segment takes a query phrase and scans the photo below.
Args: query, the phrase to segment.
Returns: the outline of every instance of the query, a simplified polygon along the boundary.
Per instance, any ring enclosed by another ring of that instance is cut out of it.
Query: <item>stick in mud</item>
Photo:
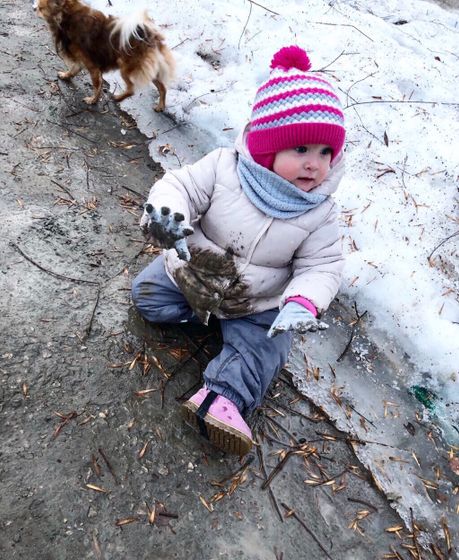
[[[333,558],[329,555],[327,551],[320,541],[317,538],[311,530],[301,518],[296,514],[295,510],[291,508],[282,502],[281,505],[286,511],[286,517],[291,517],[295,518],[308,533],[324,553],[329,560],[333,560]]]

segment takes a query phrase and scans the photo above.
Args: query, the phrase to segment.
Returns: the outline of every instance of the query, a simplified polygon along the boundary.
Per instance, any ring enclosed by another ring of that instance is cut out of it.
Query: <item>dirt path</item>
[[[259,449],[243,463],[215,452],[181,424],[178,399],[198,382],[200,372],[218,345],[218,332],[147,328],[130,309],[129,289],[132,276],[154,256],[145,248],[138,229],[139,207],[161,169],[150,161],[144,137],[108,97],[92,110],[81,101],[90,89],[87,76],[68,86],[54,79],[61,63],[50,50],[51,40],[42,22],[36,19],[30,6],[8,0],[0,4],[0,98],[0,168],[1,340],[0,363],[1,392],[0,415],[0,557],[44,560],[181,558],[224,559],[366,559],[401,550],[397,533],[384,531],[401,523],[386,499],[372,485],[368,473],[359,465],[343,433],[336,440],[322,434],[338,434],[321,414],[298,396],[286,375],[273,387],[271,398],[257,418]],[[287,519],[284,515],[289,507],[296,509]]]

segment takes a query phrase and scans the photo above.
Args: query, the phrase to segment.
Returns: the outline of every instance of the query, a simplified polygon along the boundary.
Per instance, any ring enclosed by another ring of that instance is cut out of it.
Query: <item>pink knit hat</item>
[[[248,148],[254,160],[263,166],[271,170],[276,152],[308,144],[325,144],[333,149],[332,160],[336,157],[343,147],[345,138],[344,117],[341,104],[331,84],[317,75],[307,72],[312,66],[305,51],[296,45],[280,49],[273,57],[270,67],[272,69],[268,80],[261,85],[256,94],[247,139]]]

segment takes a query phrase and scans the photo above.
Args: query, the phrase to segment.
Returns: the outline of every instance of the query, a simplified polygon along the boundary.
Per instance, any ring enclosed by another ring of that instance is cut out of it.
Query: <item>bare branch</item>
[[[447,106],[459,106],[459,103],[455,102],[441,102],[435,101],[413,100],[414,101],[408,100],[372,100],[370,101],[365,101],[352,103],[352,104],[345,107],[344,109],[350,108],[356,105],[377,104],[435,104]]]
[[[456,232],[452,234],[445,239],[438,245],[435,247],[427,258],[427,259],[429,262],[431,258],[435,251],[437,250],[444,244],[452,238],[458,235],[459,235],[459,231],[456,231]]]
[[[342,24],[326,22],[311,22],[311,23],[323,25],[338,26],[342,26],[354,28],[357,31],[363,35],[372,42],[374,42],[374,40],[352,24]]]
[[[248,16],[245,24],[240,36],[238,43],[238,51],[240,48],[240,44],[245,31],[247,27],[251,16],[252,10],[252,3],[250,3],[250,7]]]
[[[254,4],[269,12],[274,14],[275,15],[280,15],[279,13],[275,12],[272,10],[262,5],[257,3],[252,0],[247,0],[252,4]]]

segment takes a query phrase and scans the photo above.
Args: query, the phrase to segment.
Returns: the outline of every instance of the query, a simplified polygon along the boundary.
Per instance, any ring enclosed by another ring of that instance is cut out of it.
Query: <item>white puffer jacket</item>
[[[338,291],[344,262],[337,217],[338,209],[331,197],[317,207],[298,217],[289,219],[278,219],[266,215],[255,207],[242,190],[236,169],[238,154],[251,158],[241,134],[235,144],[235,149],[223,148],[214,150],[193,165],[188,165],[176,171],[167,172],[151,189],[148,201],[157,208],[168,206],[172,212],[181,212],[193,227],[195,232],[186,239],[192,256],[188,263],[179,259],[175,249],[165,251],[166,271],[185,296],[197,315],[206,323],[211,312],[219,318],[234,318],[283,306],[286,297],[300,295],[310,300],[321,313],[326,309]],[[344,172],[344,159],[341,154],[335,161],[326,179],[313,191],[329,195],[335,192]]]

